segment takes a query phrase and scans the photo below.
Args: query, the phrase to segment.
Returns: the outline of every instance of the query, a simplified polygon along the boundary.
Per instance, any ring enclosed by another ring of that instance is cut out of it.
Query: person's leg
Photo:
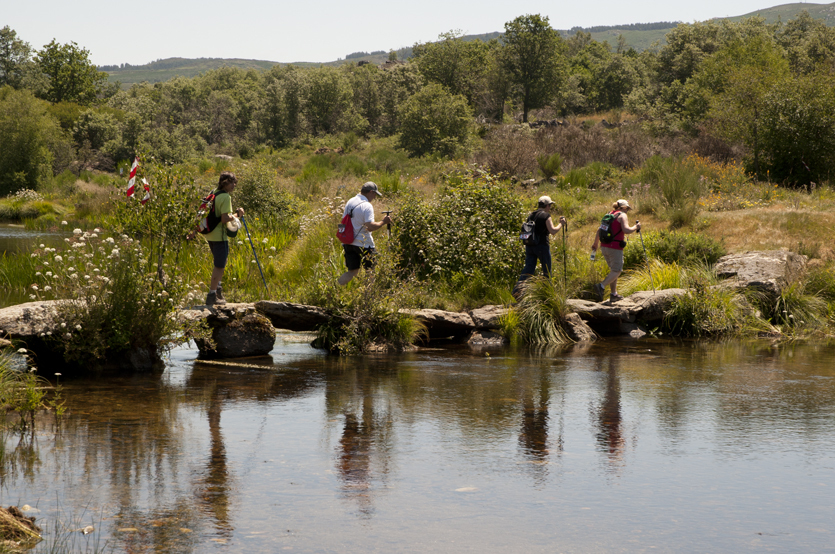
[[[213,267],[210,282],[209,292],[205,303],[210,306],[217,303],[224,304],[225,300],[217,298],[217,289],[223,277],[225,266],[228,260],[229,246],[227,241],[209,241],[209,244],[213,259]]]
[[[525,263],[519,278],[512,292],[513,296],[516,297],[519,293],[521,284],[526,280],[532,276],[535,271],[538,258],[537,252],[530,246],[526,246],[526,254]]]
[[[543,245],[540,245],[540,249],[539,258],[542,268],[543,274],[546,278],[550,278],[552,265],[552,259],[549,245],[547,243]]]
[[[604,288],[608,285],[612,294],[617,295],[617,283],[619,276],[622,272],[623,268],[623,250],[601,247],[601,251],[610,269],[610,272],[601,284]]]
[[[359,272],[362,261],[361,256],[361,249],[352,245],[343,245],[344,257],[347,271],[338,278],[338,284],[343,286],[348,284]]]
[[[342,274],[338,279],[338,284],[343,286],[348,284],[359,272],[359,268],[355,270],[349,270]]]

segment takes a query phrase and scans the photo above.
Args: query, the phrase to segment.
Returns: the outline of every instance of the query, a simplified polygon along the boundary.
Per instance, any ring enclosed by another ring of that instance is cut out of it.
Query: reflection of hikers
[[[229,245],[226,224],[233,220],[232,214],[231,193],[235,189],[237,182],[236,176],[230,172],[222,172],[219,178],[218,188],[220,192],[215,196],[214,207],[215,215],[220,216],[221,221],[211,232],[205,235],[213,257],[213,267],[209,292],[206,299],[206,306],[227,303],[223,297],[221,283],[229,253]],[[235,212],[239,218],[244,215],[244,208],[238,208]]]
[[[359,194],[347,201],[343,215],[351,214],[351,220],[355,234],[353,242],[349,244],[343,244],[344,254],[347,271],[338,278],[339,285],[345,285],[358,274],[361,266],[371,270],[374,264],[375,246],[371,233],[392,222],[391,217],[387,215],[379,222],[374,222],[374,212],[371,202],[381,194],[376,184],[369,181],[363,185]]]
[[[609,267],[610,272],[602,282],[593,286],[598,297],[602,302],[605,292],[605,287],[609,284],[611,292],[610,300],[615,302],[624,298],[617,293],[617,281],[623,269],[624,260],[623,251],[626,245],[625,234],[630,234],[641,230],[641,225],[637,220],[635,226],[629,227],[627,213],[632,209],[626,200],[621,199],[613,204],[613,210],[609,213],[616,217],[610,222],[611,228],[606,237],[602,235],[602,226],[596,232],[592,251],[596,251],[600,243],[601,252]]]
[[[521,283],[533,275],[538,260],[541,264],[543,275],[549,278],[551,269],[551,255],[549,243],[549,235],[558,233],[566,221],[561,215],[558,226],[554,226],[551,217],[551,209],[554,203],[549,196],[541,196],[538,201],[538,207],[536,211],[531,213],[528,219],[534,222],[534,234],[537,244],[527,244],[525,264],[513,291],[514,296],[518,295]]]

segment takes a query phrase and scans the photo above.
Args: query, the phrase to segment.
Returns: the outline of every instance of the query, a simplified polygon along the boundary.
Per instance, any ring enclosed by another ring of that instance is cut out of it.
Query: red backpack
[[[344,215],[338,226],[337,238],[344,244],[350,244],[355,240],[358,233],[355,233],[352,221],[353,210],[363,202],[360,202],[348,213]]]

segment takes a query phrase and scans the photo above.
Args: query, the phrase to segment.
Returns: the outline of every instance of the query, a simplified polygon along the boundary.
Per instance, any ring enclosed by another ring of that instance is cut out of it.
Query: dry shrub
[[[639,166],[648,158],[656,152],[656,147],[652,138],[635,125],[626,126],[613,130],[606,129],[601,126],[596,126],[586,129],[579,124],[560,127],[543,129],[536,135],[536,142],[539,150],[549,154],[556,152],[563,156],[565,168],[583,167],[592,162],[606,162],[621,168],[631,168]]]
[[[526,126],[500,126],[491,131],[484,140],[483,148],[474,157],[475,162],[488,167],[492,173],[513,176],[521,176],[530,175],[537,171],[537,146],[534,136]]]
[[[704,130],[692,141],[691,150],[700,156],[716,162],[727,163],[741,159],[743,155],[743,150],[741,146],[737,145],[732,145]]]

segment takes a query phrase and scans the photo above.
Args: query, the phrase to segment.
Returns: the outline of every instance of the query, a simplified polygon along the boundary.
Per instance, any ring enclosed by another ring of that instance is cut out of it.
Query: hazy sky
[[[344,1],[324,0],[279,1],[247,0],[228,1],[208,0],[149,0],[133,3],[114,2],[110,0],[0,0],[0,28],[7,25],[35,49],[40,49],[54,38],[60,43],[75,42],[91,52],[91,60],[98,65],[127,63],[140,64],[171,57],[243,58],[287,62],[305,61],[324,62],[342,58],[353,52],[395,49],[437,39],[440,33],[460,29],[467,35],[503,31],[504,23],[524,14],[540,14],[549,17],[551,25],[556,29],[665,21],[695,22],[717,17],[737,16],[781,4],[776,0],[707,0],[685,3],[657,0],[618,0],[566,1],[523,0],[516,2],[489,0],[462,2],[443,0],[396,2],[377,0]]]

